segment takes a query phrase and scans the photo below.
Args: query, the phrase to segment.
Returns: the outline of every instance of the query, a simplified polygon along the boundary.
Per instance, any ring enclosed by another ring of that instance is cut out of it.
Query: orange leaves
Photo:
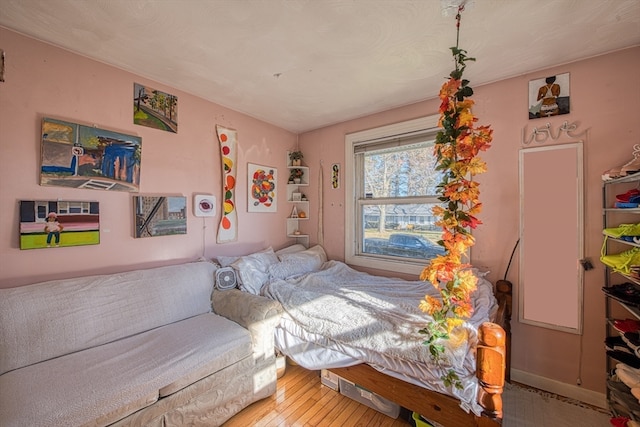
[[[446,337],[450,338],[450,333],[463,323],[462,319],[470,317],[473,311],[471,296],[477,285],[477,277],[468,269],[469,265],[462,261],[476,241],[470,232],[482,223],[477,217],[481,210],[479,183],[473,180],[476,175],[486,172],[487,164],[477,156],[481,152],[490,149],[493,131],[487,126],[477,126],[478,119],[473,115],[472,108],[475,102],[468,97],[474,93],[468,85],[468,81],[461,79],[465,61],[473,59],[465,56],[463,50],[453,48],[457,63],[462,65],[461,69],[456,68],[456,72],[442,85],[439,95],[441,100],[439,125],[442,129],[437,136],[434,150],[437,160],[437,169],[443,172],[442,182],[437,186],[442,204],[434,207],[432,211],[437,220],[435,224],[443,229],[440,243],[445,249],[445,254],[432,259],[428,266],[424,268],[420,276],[421,280],[429,281],[440,292],[441,300],[427,295],[420,303],[420,309],[433,317],[435,322],[440,325],[439,330],[446,332]]]
[[[442,302],[434,297],[427,295],[420,303],[420,309],[424,312],[431,314],[442,309]]]

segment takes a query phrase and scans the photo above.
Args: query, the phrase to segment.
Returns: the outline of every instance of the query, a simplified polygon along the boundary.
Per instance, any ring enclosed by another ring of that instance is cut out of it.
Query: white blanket
[[[464,409],[479,414],[482,409],[476,401],[478,383],[475,374],[475,349],[477,342],[477,326],[488,320],[496,305],[491,283],[479,276],[478,287],[473,299],[474,315],[464,326],[468,333],[468,340],[455,348],[446,342],[445,354],[451,366],[439,367],[433,363],[427,346],[423,344],[425,336],[418,333],[432,318],[418,309],[419,301],[427,294],[439,296],[438,292],[431,284],[420,281],[409,281],[370,275],[352,269],[345,264],[337,261],[328,261],[319,271],[288,279],[272,281],[263,287],[262,294],[282,303],[285,313],[279,327],[323,347],[330,348],[382,370],[388,370],[414,378],[414,382],[433,390],[458,397]],[[454,369],[462,381],[463,390],[445,386],[440,378],[450,369]]]

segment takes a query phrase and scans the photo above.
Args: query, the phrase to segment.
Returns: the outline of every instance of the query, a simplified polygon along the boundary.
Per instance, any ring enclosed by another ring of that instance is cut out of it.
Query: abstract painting
[[[40,177],[40,185],[73,188],[136,192],[139,191],[141,152],[141,138],[98,128],[44,117],[42,124],[42,157]]]
[[[217,243],[223,243],[235,241],[237,237],[238,218],[235,203],[236,182],[237,170],[236,162],[237,146],[237,131],[217,125],[216,129],[221,151],[223,197],[222,198],[222,215],[218,230],[217,239]]]
[[[178,101],[178,97],[137,83],[134,83],[134,95],[133,99],[134,103],[133,116],[133,120],[134,124],[145,126],[170,132],[177,133],[178,125],[177,121]]]
[[[248,212],[277,212],[277,200],[276,196],[277,182],[277,171],[274,167],[256,165],[249,163],[248,166],[248,203],[247,201]]]
[[[20,249],[54,248],[61,247],[89,245],[95,245],[100,243],[99,211],[99,203],[95,201],[43,201],[25,200],[20,202]]]
[[[161,236],[183,234],[187,234],[186,211],[186,197],[178,196],[134,196],[135,224],[135,238]]]

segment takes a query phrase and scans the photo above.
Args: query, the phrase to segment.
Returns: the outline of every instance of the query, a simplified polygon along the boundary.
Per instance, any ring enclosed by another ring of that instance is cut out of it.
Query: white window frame
[[[345,165],[344,172],[345,194],[345,262],[351,265],[394,272],[414,274],[419,275],[427,264],[425,261],[409,260],[387,260],[363,254],[357,254],[357,233],[355,228],[359,226],[356,216],[357,205],[356,194],[356,183],[360,178],[355,176],[356,170],[354,150],[356,145],[369,141],[381,140],[387,138],[396,137],[400,135],[438,132],[439,114],[424,117],[371,129],[345,135]]]

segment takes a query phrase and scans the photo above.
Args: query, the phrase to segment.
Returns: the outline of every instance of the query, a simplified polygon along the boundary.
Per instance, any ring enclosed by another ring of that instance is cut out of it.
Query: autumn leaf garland
[[[443,129],[437,134],[435,143],[436,169],[444,173],[437,190],[441,204],[433,208],[433,213],[437,220],[435,224],[443,229],[440,243],[445,249],[445,253],[431,260],[430,264],[422,271],[420,278],[431,283],[440,293],[440,299],[428,295],[420,302],[420,309],[435,319],[419,332],[427,336],[425,343],[429,348],[432,358],[440,364],[445,364],[443,340],[451,340],[454,332],[472,313],[471,295],[477,285],[477,277],[469,270],[470,264],[462,261],[468,250],[476,242],[470,232],[482,223],[477,217],[483,207],[479,199],[479,184],[473,180],[474,176],[486,171],[486,163],[476,156],[491,147],[492,131],[489,126],[476,126],[477,119],[472,112],[473,100],[468,98],[474,94],[468,80],[462,78],[466,63],[476,59],[467,57],[467,51],[458,48],[457,44],[451,48],[455,62],[455,68],[440,90],[439,126]],[[454,371],[450,370],[442,379],[445,384],[461,388],[462,384]],[[456,17],[458,36],[461,8]]]

